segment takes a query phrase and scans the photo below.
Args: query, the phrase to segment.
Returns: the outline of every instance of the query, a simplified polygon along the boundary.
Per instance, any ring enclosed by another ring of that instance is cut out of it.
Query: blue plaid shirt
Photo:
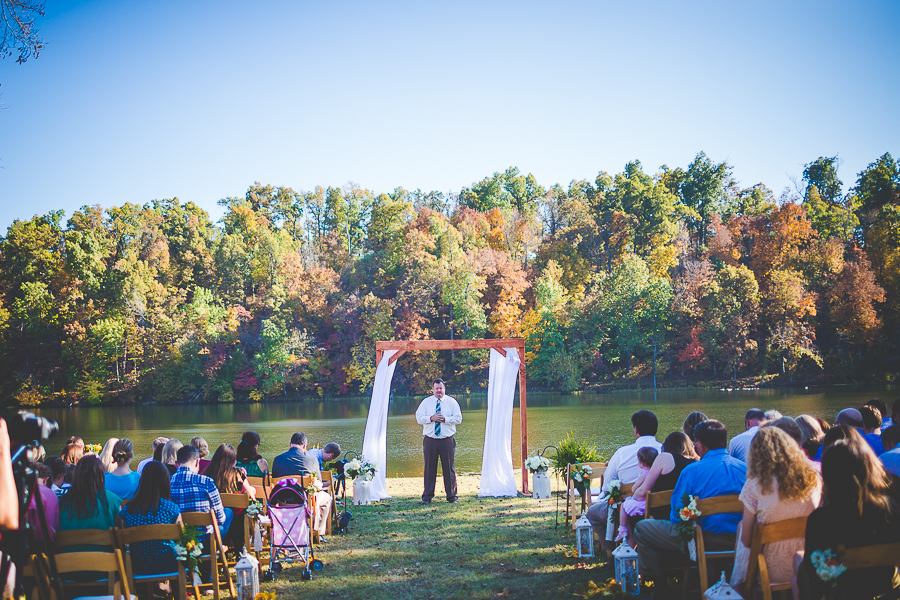
[[[179,506],[182,512],[208,512],[211,508],[215,513],[219,525],[225,524],[226,517],[220,494],[213,480],[207,476],[196,474],[187,467],[181,465],[171,478],[171,500]],[[211,527],[207,527],[207,533],[212,533]]]

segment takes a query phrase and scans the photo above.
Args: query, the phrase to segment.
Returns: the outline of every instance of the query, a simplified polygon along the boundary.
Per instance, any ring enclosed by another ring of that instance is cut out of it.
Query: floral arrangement
[[[828,583],[833,587],[836,585],[838,576],[839,578],[847,569],[844,565],[839,562],[838,557],[831,549],[826,550],[815,550],[810,556],[812,565],[814,566],[817,575],[823,582]]]
[[[581,465],[579,469],[575,471],[572,475],[576,489],[583,492],[588,481],[590,481],[590,476],[593,470],[589,465]]]
[[[199,558],[203,554],[198,540],[199,529],[192,527],[185,527],[182,532],[181,538],[179,542],[169,542],[175,553],[177,561],[186,563],[187,570],[195,579],[199,578]]]
[[[620,503],[622,499],[622,482],[618,479],[614,479],[610,481],[608,498],[607,500],[610,505],[616,505]]]
[[[307,493],[314,496],[317,492],[321,492],[324,488],[322,481],[317,477],[313,474],[311,480],[309,484],[306,488]]]
[[[99,455],[102,451],[102,444],[85,444],[84,449],[84,453],[91,453]]]
[[[695,497],[686,493],[682,498],[683,506],[678,513],[680,520],[675,526],[681,538],[681,546],[682,550],[689,549],[693,560],[696,552],[694,543],[695,537],[695,521],[703,514],[698,510]]]
[[[261,592],[257,594],[254,598],[254,600],[276,600],[276,594],[273,590],[273,592]]]
[[[376,465],[365,459],[354,458],[345,464],[344,473],[353,480],[363,476],[366,480],[372,480],[377,469]]]
[[[249,504],[246,510],[246,514],[254,520],[258,518],[263,511],[263,504],[261,500],[255,499],[249,502]]]
[[[524,464],[525,468],[531,473],[546,472],[552,465],[551,461],[541,455],[535,455],[525,459]]]

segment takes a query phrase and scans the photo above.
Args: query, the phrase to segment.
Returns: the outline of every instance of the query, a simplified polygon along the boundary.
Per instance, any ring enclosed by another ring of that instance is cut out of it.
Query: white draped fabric
[[[364,458],[377,465],[377,470],[371,483],[370,492],[370,500],[375,501],[392,498],[386,493],[386,446],[387,424],[391,382],[396,366],[396,361],[390,364],[390,358],[396,354],[399,350],[385,350],[377,368],[365,431],[362,454]]]
[[[505,348],[506,357],[492,348],[490,354],[490,363],[487,412],[483,460],[479,493],[479,497],[517,496],[512,460],[511,445],[513,406],[515,387],[519,375],[520,359],[516,348]]]

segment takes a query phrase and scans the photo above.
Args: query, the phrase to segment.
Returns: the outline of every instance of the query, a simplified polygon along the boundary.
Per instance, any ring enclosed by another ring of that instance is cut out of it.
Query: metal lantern
[[[743,600],[742,596],[730,586],[726,580],[725,572],[723,571],[721,575],[720,581],[709,588],[704,592],[703,597],[708,600]]]
[[[621,588],[623,593],[637,596],[640,592],[638,557],[637,552],[625,541],[612,552],[615,564],[615,579]]]
[[[575,524],[576,538],[576,546],[578,557],[594,557],[593,540],[593,530],[591,524],[584,513],[579,518]]]
[[[254,600],[259,593],[259,562],[254,556],[248,555],[245,548],[241,557],[235,566],[237,589],[237,600]]]

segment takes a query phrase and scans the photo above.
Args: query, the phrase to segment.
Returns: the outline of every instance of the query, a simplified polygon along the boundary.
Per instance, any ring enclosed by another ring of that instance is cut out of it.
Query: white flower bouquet
[[[550,460],[540,455],[535,455],[525,459],[524,464],[525,468],[531,473],[545,472],[550,468],[551,464]]]
[[[364,458],[361,459],[355,458],[345,464],[344,470],[345,474],[353,480],[362,477],[368,480],[372,480],[377,469],[377,466]]]

